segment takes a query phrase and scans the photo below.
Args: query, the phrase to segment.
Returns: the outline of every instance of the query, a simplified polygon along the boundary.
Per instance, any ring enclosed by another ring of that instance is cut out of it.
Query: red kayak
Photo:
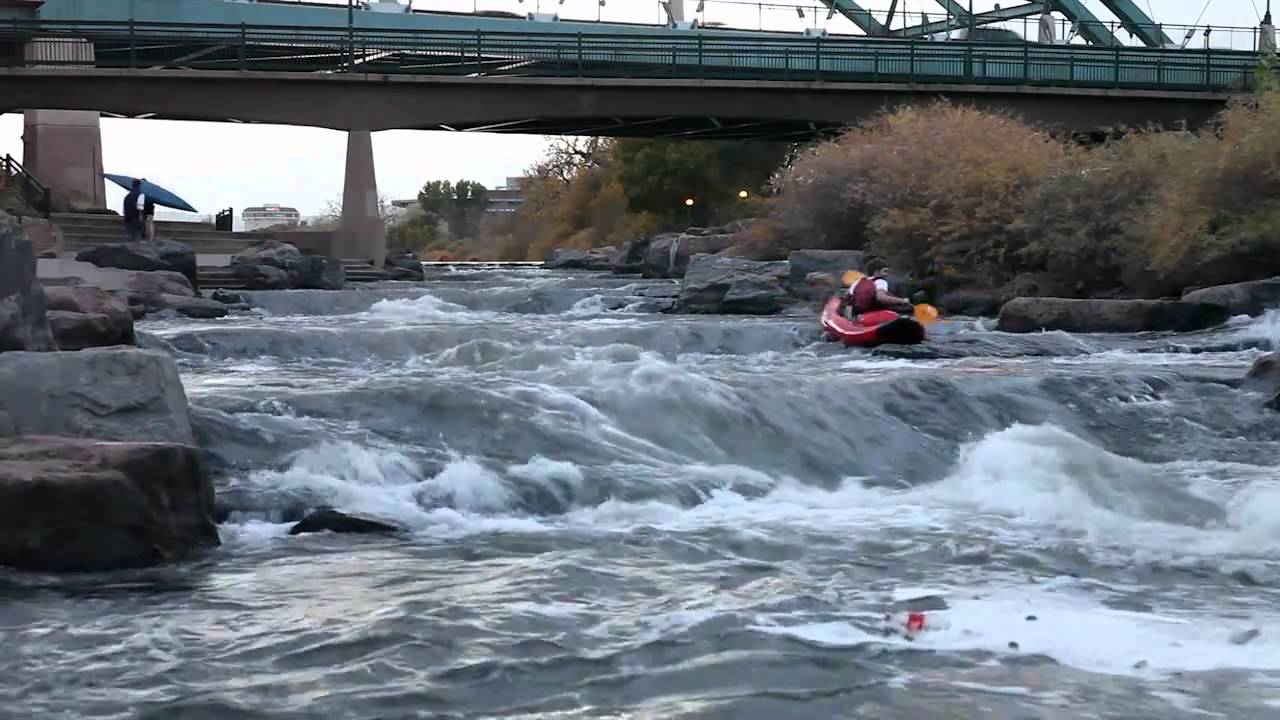
[[[825,306],[821,318],[821,324],[827,335],[849,346],[871,347],[883,344],[919,344],[925,339],[925,327],[911,317],[905,317],[896,312],[885,310],[879,310],[861,314],[855,323],[838,313],[840,296],[832,298]]]

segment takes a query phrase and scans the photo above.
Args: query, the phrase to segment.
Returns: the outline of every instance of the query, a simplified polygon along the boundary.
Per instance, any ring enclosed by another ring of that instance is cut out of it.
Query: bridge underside
[[[158,70],[141,71],[75,68],[0,68],[0,112],[28,108],[93,110],[124,117],[300,125],[346,130],[415,129],[629,137],[756,138],[802,140],[825,135],[867,118],[884,109],[943,98],[986,109],[1009,112],[1051,129],[1087,133],[1115,127],[1199,127],[1224,107],[1231,94],[1219,93],[901,83],[851,83],[551,78],[483,78]]]

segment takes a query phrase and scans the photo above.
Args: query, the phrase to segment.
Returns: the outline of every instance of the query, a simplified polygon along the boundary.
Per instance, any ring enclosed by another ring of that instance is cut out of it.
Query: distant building
[[[522,186],[527,178],[523,177],[507,177],[504,185],[487,190],[487,213],[511,213],[516,211],[524,200]],[[404,216],[412,208],[418,207],[418,198],[392,200],[388,213],[394,220]]]
[[[508,177],[504,186],[498,187],[488,191],[488,205],[485,212],[494,213],[511,213],[516,211],[524,201],[522,184],[527,180],[523,177]]]
[[[292,228],[299,226],[301,219],[299,211],[295,208],[269,204],[269,205],[245,208],[242,212],[242,223],[244,231],[250,232],[275,227],[283,226]]]

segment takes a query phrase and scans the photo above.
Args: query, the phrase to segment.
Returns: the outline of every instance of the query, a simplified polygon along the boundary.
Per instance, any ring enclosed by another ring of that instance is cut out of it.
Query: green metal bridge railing
[[[699,34],[654,36],[518,32],[471,32],[235,25],[25,21],[0,22],[0,65],[11,67],[72,67],[386,74],[432,76],[613,78],[1017,85],[1223,92],[1252,90],[1258,58],[1255,52],[1213,49],[1164,49],[1121,46],[1042,45],[1031,43],[934,42],[883,38],[819,38]],[[93,54],[84,53],[86,43],[92,44]]]

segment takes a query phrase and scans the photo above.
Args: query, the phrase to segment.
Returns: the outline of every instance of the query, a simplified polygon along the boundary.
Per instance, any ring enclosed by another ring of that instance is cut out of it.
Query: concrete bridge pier
[[[25,110],[24,115],[23,145],[24,149],[23,165],[51,191],[55,207],[76,210],[103,209],[106,205],[99,112],[72,110]],[[41,62],[55,60],[93,62],[94,46],[86,40],[35,40],[25,45],[24,54],[30,66],[39,67]]]
[[[384,223],[379,213],[371,132],[367,130],[352,130],[348,132],[342,213],[335,243],[335,254],[341,258],[370,260],[377,267],[383,267],[387,249]]]

